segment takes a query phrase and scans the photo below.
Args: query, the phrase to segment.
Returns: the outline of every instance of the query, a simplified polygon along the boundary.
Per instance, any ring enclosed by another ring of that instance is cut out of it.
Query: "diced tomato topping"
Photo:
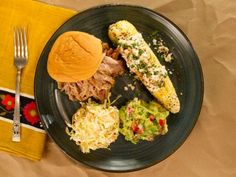
[[[137,132],[137,133],[142,134],[144,133],[144,129],[142,128],[137,127],[139,128]]]
[[[128,107],[127,110],[129,117],[134,111],[134,109],[130,107]]]
[[[134,133],[135,132],[136,133],[139,129],[139,128],[136,122],[133,122],[131,126],[131,127]]]
[[[159,122],[160,126],[164,126],[165,124],[165,120],[159,119]]]
[[[154,115],[150,115],[149,118],[150,121],[154,121],[155,117]]]
[[[140,128],[136,122],[133,122],[131,126],[132,130],[134,133],[143,134],[144,132],[143,128],[142,127]]]

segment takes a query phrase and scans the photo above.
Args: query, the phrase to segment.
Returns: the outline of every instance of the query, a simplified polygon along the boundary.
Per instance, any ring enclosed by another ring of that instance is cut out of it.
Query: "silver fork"
[[[14,112],[13,123],[13,132],[12,141],[16,142],[20,142],[20,97],[20,81],[22,69],[24,68],[28,61],[28,53],[27,34],[26,29],[21,27],[16,27],[14,30],[14,63],[17,69],[16,82],[15,102]]]

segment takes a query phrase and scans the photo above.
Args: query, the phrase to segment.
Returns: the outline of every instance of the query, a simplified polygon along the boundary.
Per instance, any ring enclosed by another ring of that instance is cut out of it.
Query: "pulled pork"
[[[75,101],[79,100],[80,101],[84,101],[91,97],[92,97],[103,102],[107,97],[110,90],[115,83],[115,77],[122,74],[124,71],[124,65],[122,61],[118,59],[119,55],[119,49],[114,49],[110,48],[108,44],[104,42],[103,47],[103,53],[105,53],[105,55],[101,64],[99,68],[95,74],[90,78],[89,79],[76,82],[64,82],[60,83],[60,89],[66,93],[69,97],[70,100]]]

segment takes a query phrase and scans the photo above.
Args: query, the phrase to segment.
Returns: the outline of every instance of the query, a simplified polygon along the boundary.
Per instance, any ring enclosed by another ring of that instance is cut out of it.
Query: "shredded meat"
[[[65,92],[69,97],[70,100],[74,101],[78,100],[80,101],[84,101],[91,97],[92,97],[103,102],[107,97],[110,90],[115,83],[115,77],[122,74],[124,71],[124,65],[122,61],[122,60],[117,59],[119,58],[119,50],[118,48],[114,49],[110,48],[108,44],[107,43],[103,43],[103,51],[105,54],[105,56],[99,68],[95,74],[90,78],[86,80],[71,83],[67,82],[60,83],[61,90]]]
[[[107,56],[108,56],[116,60],[118,60],[119,54],[120,54],[119,49],[119,47],[118,47],[115,49],[109,47],[108,43],[103,43],[103,51],[106,55]]]

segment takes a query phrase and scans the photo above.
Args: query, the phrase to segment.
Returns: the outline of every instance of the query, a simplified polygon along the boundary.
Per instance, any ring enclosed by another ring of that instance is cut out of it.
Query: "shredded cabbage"
[[[79,145],[82,152],[84,153],[88,153],[92,150],[95,150],[101,148],[108,148],[109,145],[116,140],[119,134],[119,111],[116,107],[105,104],[99,104],[92,101],[87,102],[89,103],[82,103],[82,106],[78,110],[72,117],[72,123],[67,126],[66,132],[70,135],[70,139],[75,141],[77,145]]]

